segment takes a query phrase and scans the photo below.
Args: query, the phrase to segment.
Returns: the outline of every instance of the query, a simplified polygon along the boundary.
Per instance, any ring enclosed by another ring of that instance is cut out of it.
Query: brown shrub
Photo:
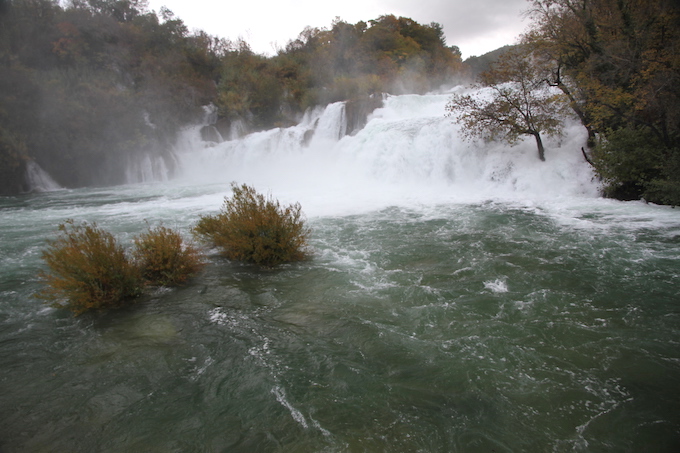
[[[224,255],[231,260],[249,262],[265,266],[274,266],[282,263],[302,260],[308,258],[307,243],[310,230],[305,226],[301,206],[297,203],[283,208],[278,201],[258,193],[251,186],[232,184],[233,197],[225,199],[221,212],[214,216],[202,216],[194,229],[194,233],[199,237],[212,243],[221,248]]]
[[[134,240],[135,247],[133,254],[141,273],[147,284],[154,285],[170,286],[179,285],[198,272],[204,265],[201,255],[197,248],[190,244],[185,244],[180,233],[163,226],[158,226],[138,236]]]
[[[116,307],[141,293],[141,278],[137,268],[127,257],[123,248],[117,244],[115,238],[109,233],[99,228],[95,223],[89,224],[75,225],[71,219],[59,225],[60,236],[56,239],[48,242],[48,247],[41,255],[50,270],[41,272],[40,276],[48,285],[35,296],[50,302],[56,307],[71,309],[76,315],[91,309]]]

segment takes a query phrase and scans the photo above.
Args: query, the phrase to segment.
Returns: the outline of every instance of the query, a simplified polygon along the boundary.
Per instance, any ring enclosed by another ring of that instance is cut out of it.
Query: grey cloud
[[[480,38],[502,31],[516,35],[522,32],[526,26],[527,21],[523,21],[523,13],[530,6],[528,0],[423,0],[419,1],[407,0],[380,2],[384,9],[398,15],[409,17],[421,23],[437,22],[442,25],[449,45],[457,45],[463,47],[460,43],[468,43]]]

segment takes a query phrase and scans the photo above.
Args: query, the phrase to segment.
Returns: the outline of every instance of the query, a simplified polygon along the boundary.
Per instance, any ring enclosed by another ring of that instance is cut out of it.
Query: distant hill
[[[470,57],[463,62],[467,67],[471,79],[475,80],[479,74],[490,69],[491,65],[499,59],[501,55],[516,47],[516,45],[507,45],[480,56],[474,56]]]

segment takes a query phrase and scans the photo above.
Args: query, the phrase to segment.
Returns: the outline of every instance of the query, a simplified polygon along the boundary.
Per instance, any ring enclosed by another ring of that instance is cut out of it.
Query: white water
[[[60,190],[61,186],[45,171],[34,161],[28,161],[26,164],[26,181],[30,192],[48,192]]]
[[[569,123],[562,141],[546,138],[547,162],[539,161],[533,138],[513,147],[498,143],[468,142],[460,137],[458,125],[444,115],[450,94],[421,96],[415,95],[389,96],[384,106],[372,113],[366,126],[353,136],[348,137],[344,103],[338,103],[307,113],[299,125],[251,134],[243,138],[216,144],[202,142],[196,130],[187,130],[178,149],[182,181],[202,183],[247,183],[262,191],[270,191],[280,199],[299,201],[310,215],[342,214],[366,211],[397,204],[465,202],[489,199],[520,199],[543,200],[559,197],[598,197],[598,187],[591,170],[579,151],[586,138],[584,129],[574,122]]]
[[[129,161],[126,172],[126,181],[129,183],[145,183],[167,181],[170,179],[170,173],[167,167],[164,157],[159,155],[153,155],[148,152]]]
[[[550,142],[546,163],[539,162],[531,141],[516,147],[462,142],[443,110],[448,96],[393,96],[355,136],[339,138],[345,126],[342,103],[309,113],[298,126],[259,133],[211,147],[189,128],[179,152],[183,181],[64,191],[0,200],[0,313],[4,392],[0,392],[0,451],[200,451],[676,451],[679,430],[678,285],[680,211],[668,207],[601,199],[579,150],[584,137],[579,127],[570,127],[561,148]],[[300,201],[311,225],[314,259],[272,271],[236,265],[211,254],[204,272],[184,288],[155,290],[130,309],[75,319],[58,310],[44,308],[32,295],[39,287],[40,252],[65,218],[98,223],[128,245],[134,235],[159,222],[187,233],[202,213],[217,211],[231,181],[253,184],[284,201]]]

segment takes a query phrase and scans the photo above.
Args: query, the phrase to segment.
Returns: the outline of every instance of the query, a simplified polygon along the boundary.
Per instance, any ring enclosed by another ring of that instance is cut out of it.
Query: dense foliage
[[[247,262],[269,267],[288,262],[304,260],[308,256],[307,241],[311,231],[306,227],[299,203],[282,207],[278,201],[269,196],[265,196],[249,186],[232,184],[233,197],[225,199],[221,212],[216,215],[202,216],[194,230],[197,236],[212,243],[221,249],[223,254],[231,260]]]
[[[253,53],[245,42],[236,43],[222,58],[223,64],[219,79],[217,105],[222,116],[227,120],[244,119],[252,122],[254,127],[266,127],[288,123],[299,113],[309,107],[339,101],[356,99],[383,92],[400,93],[406,92],[417,93],[428,91],[447,83],[452,84],[456,76],[461,75],[462,65],[459,50],[455,47],[447,47],[440,24],[421,25],[411,19],[386,15],[374,20],[352,24],[336,19],[330,29],[307,28],[275,56],[270,58]]]
[[[128,183],[128,170],[148,156],[163,160],[171,173],[174,160],[167,155],[180,126],[200,120],[205,105],[215,104],[220,117],[218,126],[230,130],[236,121],[250,131],[295,122],[308,106],[357,98],[377,92],[422,92],[449,82],[462,65],[457,47],[447,47],[439,24],[421,25],[410,19],[387,16],[353,25],[336,19],[330,29],[307,29],[273,57],[254,54],[246,42],[229,42],[198,31],[190,33],[182,21],[165,8],[157,13],[148,10],[144,0],[0,0],[0,194],[14,194],[30,189],[25,179],[26,162],[35,161],[64,187]]]
[[[631,199],[643,197],[650,201],[680,205],[680,174],[677,170],[680,159],[680,7],[675,0],[531,0],[533,26],[523,39],[545,72],[545,80],[562,91],[566,100],[588,131],[596,169],[607,184],[607,193],[612,196]]]
[[[203,105],[215,97],[213,79],[219,63],[214,39],[202,34],[189,35],[184,24],[165,9],[159,16],[145,11],[142,2],[135,0],[103,1],[98,0],[72,1],[67,8],[52,0],[5,0],[0,11],[0,159],[2,178],[0,193],[15,193],[26,189],[22,171],[27,160],[34,160],[49,172],[57,182],[68,187],[125,183],[125,172],[130,163],[146,154],[163,155],[179,126],[195,118]]]
[[[72,220],[58,226],[61,234],[57,239],[50,241],[42,256],[49,270],[40,274],[47,286],[36,296],[62,308],[67,308],[77,314],[93,309],[116,307],[141,294],[142,280],[138,269],[112,235],[93,224],[75,225]]]

